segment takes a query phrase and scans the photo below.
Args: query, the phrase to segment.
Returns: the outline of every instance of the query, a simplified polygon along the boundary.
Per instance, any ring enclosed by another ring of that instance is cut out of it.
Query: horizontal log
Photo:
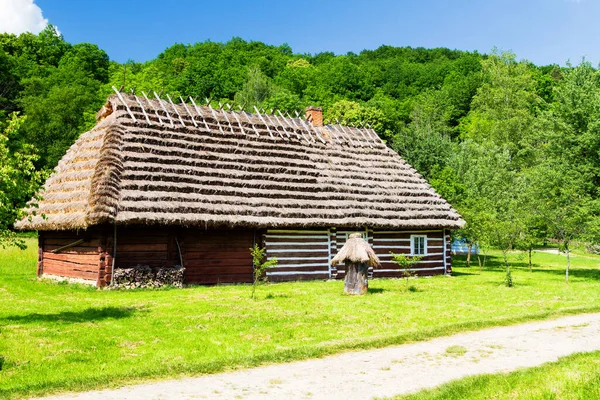
[[[208,275],[239,274],[252,274],[253,272],[252,268],[247,266],[240,267],[239,265],[235,267],[186,267],[185,276],[198,276],[208,274]]]
[[[410,239],[411,236],[426,236],[433,239],[443,240],[443,236],[441,232],[435,232],[413,233],[388,233],[382,234],[375,232],[372,237],[374,241],[381,239]]]
[[[282,238],[272,237],[264,237],[264,242],[268,244],[291,243],[300,243],[298,244],[307,243],[315,243],[313,242],[327,244],[329,243],[329,237],[321,237],[324,235],[321,235],[317,237],[286,237]]]
[[[227,234],[221,234],[217,233],[204,235],[193,234],[186,234],[180,237],[186,242],[190,241],[195,242],[209,243],[220,242],[248,242],[252,243],[254,240],[254,234],[246,234],[248,233],[240,234],[234,230],[233,230]]]
[[[245,275],[239,274],[241,275],[209,275],[188,277],[184,277],[184,284],[208,284],[231,283],[251,283],[253,278],[251,274]]]
[[[189,268],[205,267],[216,266],[230,267],[241,266],[245,266],[252,265],[252,260],[232,259],[228,260],[226,259],[222,259],[188,260],[184,258],[184,267]]]
[[[76,246],[60,251],[60,254],[99,254],[98,250],[98,246]],[[59,248],[63,246],[59,245],[53,245],[45,244],[42,249],[46,252],[50,252]]]
[[[44,252],[43,257],[44,261],[51,260],[64,261],[77,264],[88,264],[97,265],[100,258],[99,253],[90,255],[84,254],[70,254],[56,253]]]
[[[120,242],[117,242],[117,252],[135,252],[139,251],[139,252],[162,251],[167,251],[168,247],[168,244],[165,240],[165,243],[146,243],[141,239],[138,243],[134,244],[128,244]]]
[[[309,272],[320,271],[324,273],[329,273],[329,268],[326,266],[312,266],[302,267],[298,266],[293,268],[289,268],[273,267],[268,269],[268,272],[279,272],[294,273]]]
[[[287,265],[291,265],[320,264],[329,265],[329,259],[326,257],[319,257],[317,258],[313,258],[291,259],[283,259],[277,258],[278,264],[283,266]]]
[[[49,274],[74,278],[91,279],[96,280],[98,273],[97,268],[92,265],[80,266],[77,268],[73,268],[73,264],[65,264],[59,261],[51,260],[47,260],[44,264],[44,268],[43,272]]]
[[[324,280],[329,279],[329,273],[317,274],[305,274],[297,273],[299,274],[287,275],[278,275],[269,277],[269,281],[274,282],[298,281],[309,280],[320,280],[318,279]]]
[[[146,259],[155,260],[159,260],[166,261],[168,258],[168,254],[166,251],[160,252],[129,252],[117,251],[116,258],[120,261],[129,261],[148,260]]]
[[[117,238],[117,246],[126,245],[140,245],[151,244],[149,245],[156,244],[168,244],[168,236],[165,235],[157,237],[145,236],[146,235],[132,236],[120,236],[118,233]]]
[[[171,229],[167,227],[117,227],[117,238],[138,237],[167,237],[170,233]]]
[[[438,240],[430,239],[428,238],[427,242],[427,246],[435,246],[442,247],[443,249],[444,244],[443,240]]]
[[[248,249],[245,250],[231,251],[215,251],[217,250],[209,251],[185,251],[184,257],[186,260],[219,259],[240,259],[253,261]]]
[[[44,245],[57,245],[57,247],[67,245],[83,238],[75,236],[74,237],[64,238],[45,238]],[[101,241],[98,237],[98,239],[91,239],[80,244],[80,246],[89,247],[96,247],[100,245]]]
[[[305,259],[309,258],[313,259],[318,257],[323,259],[328,260],[329,256],[329,251],[320,249],[306,249],[300,252],[291,250],[273,249],[267,249],[266,255],[270,257],[276,257],[279,259],[286,258],[290,258]]]
[[[121,260],[117,257],[115,264],[115,268],[129,268],[138,266],[161,267],[173,267],[177,264],[179,264],[179,261],[168,263],[168,261],[164,260],[146,259],[148,260]]]
[[[251,242],[247,243],[226,243],[228,242],[211,244],[205,243],[193,243],[185,242],[180,244],[182,252],[204,252],[227,251],[233,251],[250,252],[249,248],[253,247]]]

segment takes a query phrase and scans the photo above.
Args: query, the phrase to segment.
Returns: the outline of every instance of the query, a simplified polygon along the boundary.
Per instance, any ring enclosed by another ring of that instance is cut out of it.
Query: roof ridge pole
[[[304,127],[308,129],[309,133],[311,129],[312,129],[315,134],[315,137],[321,141],[321,143],[325,144],[326,143],[324,139],[321,136],[311,121],[305,121],[301,116],[297,109],[296,111],[296,115]]]
[[[293,126],[289,123],[288,119],[284,116],[280,110],[277,110],[277,111],[281,117],[281,118],[285,123],[292,131],[296,136],[298,140],[299,139],[300,141],[300,135]],[[302,136],[306,141],[306,139],[302,134]]]
[[[338,131],[342,134],[344,141],[345,139],[346,144],[350,144],[351,143],[351,139],[350,139],[348,134],[344,129],[343,131],[342,123],[338,120],[340,119],[336,118],[337,127]]]
[[[354,142],[351,137],[351,133],[349,133],[345,130],[345,126],[343,124],[339,124],[340,128],[346,135],[352,146],[356,146]]]
[[[134,95],[135,98],[138,104],[142,110],[143,113],[147,121],[148,125],[152,126],[153,125],[146,112],[141,101],[140,101],[138,96]]]
[[[296,118],[292,118],[292,120],[296,125],[296,119],[297,119],[301,122],[302,126],[303,129],[306,130],[306,133],[313,143],[316,142],[311,133],[309,128],[300,117],[300,113],[296,110]]]
[[[373,127],[371,125],[369,122],[367,132],[374,136],[374,143],[378,144],[383,142],[375,130],[371,128]]]
[[[201,113],[193,98],[191,96],[189,97],[198,115],[202,120],[205,126],[205,128],[207,131],[207,133],[210,133],[210,129],[204,117]]]
[[[156,92],[157,91],[153,91],[153,92],[161,107],[166,114],[169,119],[171,126],[174,127],[174,123],[170,115],[167,110],[162,101]]]
[[[284,132],[287,136],[288,138],[292,138],[291,137],[290,133],[286,130],[286,128],[283,123],[276,114],[275,112],[273,115],[273,117],[282,128]],[[293,129],[292,130],[293,132]]]
[[[270,134],[271,138],[275,138],[274,137],[270,129],[268,124],[265,120],[260,113],[260,112],[256,106],[254,104],[254,109],[257,113],[257,114],[261,120],[265,125],[269,134]]]
[[[120,100],[126,108],[127,111],[135,123],[137,120],[135,117],[127,104],[121,94],[116,88],[113,84],[112,88],[115,92]]]
[[[256,135],[260,137],[260,135],[257,129],[254,125],[249,116],[251,114],[249,114],[244,111],[243,112],[243,107],[240,107],[240,115],[245,117],[248,122],[254,131]]]
[[[312,145],[315,141],[310,132],[305,132],[307,133],[306,137],[304,133],[304,128],[299,125],[296,123],[296,119],[292,117],[288,118],[291,120],[294,125],[298,130],[302,136],[307,142],[310,145]],[[307,137],[308,135],[308,139]]]
[[[149,106],[149,107],[153,109],[155,113],[157,118],[158,118],[160,124],[163,125],[165,125],[164,124],[157,111],[155,107],[152,106],[152,104],[148,98],[145,92],[143,90],[142,93],[147,102]]]
[[[182,97],[183,96],[179,96],[180,99],[186,111],[190,116],[195,127],[198,127],[198,125],[194,118],[193,114],[192,114],[187,105]]]
[[[183,127],[187,127],[186,126],[180,114],[172,100],[168,93],[167,95],[166,93],[167,98],[168,98],[171,105],[178,117],[180,121],[183,126]]]
[[[296,133],[299,132],[303,139],[306,140],[309,145],[311,145],[314,141],[310,135],[309,133],[309,137],[311,140],[310,140],[305,136],[302,128],[296,123],[295,119],[290,116],[289,117],[289,112],[288,114],[288,120],[291,120],[297,130]]]
[[[359,131],[365,140],[365,141],[369,146],[370,148],[374,148],[373,147],[366,135],[364,134],[363,129],[365,129],[365,125],[361,120],[360,125],[361,123],[361,129],[360,127]]]
[[[277,132],[284,140],[288,140],[280,131],[278,128],[276,123],[274,123],[269,115],[270,114],[265,114],[266,117],[269,121],[269,123],[273,124],[274,127]],[[288,136],[289,138],[289,135]]]
[[[341,140],[340,140],[334,125],[332,123],[331,125],[331,120],[327,120],[329,121],[329,123],[325,123],[325,121],[323,121],[323,126],[330,132],[331,136],[331,138],[335,139],[341,146],[342,142]]]
[[[226,112],[223,108],[223,106],[220,101],[219,103],[220,109],[221,114],[222,112],[228,124],[232,134],[235,134],[235,132],[231,123],[228,117],[227,116]]]
[[[240,130],[241,130],[242,134],[246,135],[246,133],[244,129],[243,128],[242,124],[237,115],[235,111],[231,111],[231,112],[239,126]],[[226,105],[229,107],[230,107],[230,111],[231,110],[231,106],[229,106],[229,104]]]
[[[316,137],[324,144],[326,143],[325,141],[318,133],[312,125],[312,124],[310,125],[302,119],[301,118],[299,119],[308,132],[312,129]],[[313,141],[315,141],[314,138]],[[311,137],[312,139],[312,136]]]
[[[303,125],[307,126],[309,130],[312,129],[315,134],[315,135],[324,145],[326,142],[322,137],[319,132],[316,128],[312,123],[313,122],[305,122],[305,120],[300,117],[299,119],[303,124]],[[297,114],[299,115],[298,111]]]
[[[223,130],[215,111],[212,107],[210,103],[210,99],[206,98],[207,102],[207,105],[211,111],[212,115],[215,120],[220,131],[224,136],[225,134],[225,132]]]
[[[355,125],[353,121],[352,123],[351,121],[350,126],[353,128],[359,131],[359,132],[362,136],[362,132],[361,134],[360,129],[358,129]],[[357,143],[359,143],[361,147],[364,147],[364,144],[361,142],[363,141],[357,140]],[[353,135],[355,133],[351,131]],[[348,128],[349,130],[349,127]],[[364,138],[364,135],[363,136]]]
[[[326,125],[326,126],[329,131],[331,131],[332,136],[338,143],[338,144],[342,145],[343,142],[341,141],[339,137],[336,133],[335,125],[330,124]]]

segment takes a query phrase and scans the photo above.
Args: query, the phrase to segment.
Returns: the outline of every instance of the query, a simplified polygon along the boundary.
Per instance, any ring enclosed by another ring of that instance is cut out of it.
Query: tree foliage
[[[11,229],[13,222],[18,218],[22,217],[22,209],[24,205],[24,200],[32,197],[44,178],[44,173],[36,170],[34,163],[38,158],[32,145],[25,145],[16,151],[11,151],[8,145],[10,139],[18,135],[25,118],[12,113],[5,130],[0,133],[0,248],[12,245],[23,247],[23,241],[19,239]]]
[[[38,35],[27,33],[18,36],[0,33],[0,129],[3,133],[2,152],[3,211],[0,227],[5,233],[16,217],[15,210],[23,205],[39,182],[42,171],[53,168],[69,146],[95,123],[95,114],[115,86],[147,93],[166,92],[174,99],[189,96],[242,106],[252,113],[255,107],[296,113],[311,105],[323,107],[325,123],[370,124],[393,149],[397,151],[414,167],[462,214],[468,225],[454,234],[471,244],[529,251],[547,237],[560,240],[567,249],[573,239],[599,240],[596,205],[600,197],[600,78],[598,70],[585,61],[576,66],[537,66],[517,59],[514,54],[495,50],[489,55],[440,48],[432,49],[384,46],[356,54],[295,54],[288,45],[274,46],[233,37],[228,43],[204,42],[172,45],[151,61],[119,63],[110,60],[104,51],[90,43],[71,45],[50,25]],[[19,190],[7,189],[15,182],[19,182]],[[19,174],[13,168],[19,163],[23,163]]]

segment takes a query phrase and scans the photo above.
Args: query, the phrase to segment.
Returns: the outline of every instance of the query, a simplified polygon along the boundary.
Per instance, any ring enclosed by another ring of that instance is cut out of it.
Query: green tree
[[[244,103],[251,111],[253,106],[259,106],[273,94],[276,92],[272,83],[264,73],[259,69],[261,68],[255,66],[250,68],[248,71],[248,75],[246,83],[243,86],[240,92],[236,93],[235,98],[236,103],[243,105]]]
[[[267,279],[266,271],[270,268],[277,266],[278,262],[276,258],[274,257],[268,260],[265,260],[265,254],[266,250],[264,248],[260,248],[257,244],[253,244],[255,245],[249,249],[253,262],[253,282],[251,298],[254,299],[256,287],[262,280],[264,283]]]
[[[536,188],[535,205],[535,212],[546,223],[549,234],[560,242],[567,257],[565,276],[567,283],[569,278],[570,260],[570,245],[573,240],[581,237],[592,227],[598,224],[599,206],[598,199],[593,199],[586,191],[587,182],[583,175],[574,170],[570,164],[550,160],[530,170],[529,184]]]
[[[13,137],[17,136],[25,119],[13,112],[7,127],[4,132],[0,132],[0,247],[13,246],[24,248],[24,242],[16,236],[11,229],[14,222],[23,216],[22,209],[25,204],[25,199],[30,199],[38,188],[44,177],[43,173],[35,169],[34,162],[38,159],[33,146],[25,145],[18,151],[12,152],[8,146],[8,141]]]
[[[517,62],[514,54],[505,52],[491,54],[488,59],[482,61],[483,84],[478,88],[477,93],[473,98],[470,111],[466,118],[460,122],[461,135],[463,139],[469,139],[479,142],[489,141],[498,146],[505,146],[509,151],[512,158],[519,158],[520,162],[527,163],[532,161],[530,155],[527,151],[526,140],[530,135],[535,116],[533,112],[537,104],[541,101],[535,91],[535,83],[529,65],[524,62]]]

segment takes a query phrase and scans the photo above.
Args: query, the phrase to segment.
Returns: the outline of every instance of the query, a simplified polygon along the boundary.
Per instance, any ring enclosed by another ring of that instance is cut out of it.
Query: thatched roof
[[[301,227],[460,228],[464,223],[456,211],[432,189],[422,176],[382,142],[373,130],[335,125],[316,127],[301,119],[278,116],[228,112],[190,104],[174,105],[168,102],[121,94],[111,96],[98,114],[99,122],[91,131],[84,133],[68,151],[44,186],[36,215],[18,222],[16,228],[46,230],[85,228],[92,225],[114,221],[118,224],[170,224],[190,226]]]
[[[345,261],[349,261],[353,263],[360,263],[362,264],[367,263],[373,267],[380,266],[381,262],[367,241],[365,241],[360,233],[354,233],[349,235],[348,239],[336,256],[332,260],[330,264],[334,266],[340,263],[344,263]]]

